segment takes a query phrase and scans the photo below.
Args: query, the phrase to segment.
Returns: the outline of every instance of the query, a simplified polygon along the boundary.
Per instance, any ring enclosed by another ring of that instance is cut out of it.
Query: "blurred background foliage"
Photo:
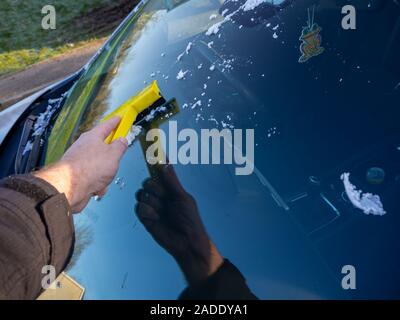
[[[21,70],[32,64],[63,53],[109,35],[121,21],[132,9],[138,1],[134,0],[0,0],[0,75]],[[41,12],[42,7],[49,4],[56,8],[56,30],[44,30],[41,23],[44,16]]]

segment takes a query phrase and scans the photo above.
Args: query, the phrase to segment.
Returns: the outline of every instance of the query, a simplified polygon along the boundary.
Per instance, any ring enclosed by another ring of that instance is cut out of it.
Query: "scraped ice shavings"
[[[186,71],[180,70],[177,75],[176,78],[178,80],[184,79],[185,75],[189,72],[188,71],[187,69]]]
[[[33,136],[40,136],[44,131],[47,127],[53,115],[59,108],[64,98],[67,94],[67,92],[63,94],[62,94],[60,98],[54,99],[49,99],[48,101],[48,105],[45,112],[41,113],[36,120],[35,124],[34,125],[34,129]]]
[[[189,54],[190,51],[192,46],[193,46],[193,43],[191,42],[189,42],[185,50],[186,54]]]
[[[219,123],[215,118],[215,117],[211,115],[209,119],[207,120],[213,122],[217,125],[219,125]]]
[[[48,126],[51,119],[54,113],[59,109],[64,98],[68,93],[68,91],[59,96],[61,97],[59,98],[53,99],[49,99],[48,104],[45,111],[38,116],[34,124],[32,136],[41,136],[44,132]],[[23,155],[28,152],[32,150],[33,145],[33,141],[28,141],[25,146],[23,151]]]
[[[361,210],[366,214],[378,215],[381,216],[387,213],[383,208],[379,195],[374,195],[370,193],[364,193],[363,194],[361,190],[357,190],[355,186],[349,181],[349,173],[343,173],[341,176],[347,196],[353,205],[357,208]]]
[[[25,146],[23,151],[22,155],[26,155],[24,154],[32,150],[33,146],[33,143],[30,141],[28,141]]]
[[[192,106],[191,109],[193,109],[199,106],[199,108],[202,104],[201,100],[196,101]]]
[[[221,120],[221,124],[223,128],[227,128],[227,127],[231,129],[234,129],[234,126],[231,124],[224,122],[226,121]]]
[[[142,126],[137,125],[133,125],[128,133],[126,137],[129,146],[135,141],[136,137],[140,135],[143,129]],[[154,119],[158,112],[159,113],[164,113],[168,109],[164,106],[160,106],[155,109],[151,110],[149,114],[148,115],[144,117],[144,120],[148,122]],[[168,117],[168,115],[165,116]]]
[[[129,146],[133,143],[138,135],[140,135],[141,131],[142,131],[142,127],[141,126],[137,126],[133,125],[128,133],[126,137]]]
[[[184,51],[183,53],[179,54],[177,58],[177,61],[180,61],[184,55],[185,53]]]
[[[204,120],[203,116],[199,113],[196,115],[195,121],[198,122],[200,121],[198,120]]]
[[[188,55],[191,49],[194,44],[191,42],[190,41],[187,45],[187,46],[184,51],[183,53],[182,51],[182,53],[178,55],[177,60],[178,62],[182,60],[182,59],[185,54]]]
[[[115,181],[114,183],[122,190],[125,186],[125,182],[123,178],[118,177]]]
[[[153,119],[154,119],[155,115],[160,112],[165,112],[167,110],[165,106],[160,106],[155,109],[151,110],[151,111],[145,118],[144,117],[145,121],[149,121]]]

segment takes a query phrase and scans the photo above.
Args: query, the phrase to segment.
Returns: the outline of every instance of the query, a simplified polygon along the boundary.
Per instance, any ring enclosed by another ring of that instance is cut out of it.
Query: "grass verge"
[[[109,34],[131,10],[136,1],[126,0],[54,0],[50,3],[56,8],[56,30],[46,30],[42,29],[41,23],[44,16],[41,12],[43,6],[49,4],[49,0],[1,0],[0,5],[0,75],[18,71],[38,62],[67,52],[72,49],[85,45]]]

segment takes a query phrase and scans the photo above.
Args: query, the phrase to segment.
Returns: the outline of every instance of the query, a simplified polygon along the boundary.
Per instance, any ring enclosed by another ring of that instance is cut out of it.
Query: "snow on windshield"
[[[140,126],[133,125],[128,133],[126,137],[129,147],[134,142],[136,138],[142,131],[142,127]]]
[[[286,0],[279,0],[275,1],[271,0],[248,0],[236,10],[231,13],[227,14],[229,15],[224,15],[229,12],[228,11],[227,9],[222,12],[222,16],[224,16],[223,20],[218,22],[213,25],[207,30],[206,35],[211,36],[209,35],[217,34],[223,24],[231,20],[233,16],[242,11],[247,12],[255,9],[260,5],[264,3],[271,3],[277,5],[278,5],[284,2]],[[278,38],[275,32],[274,34],[274,38]],[[276,26],[276,29],[272,29],[275,31],[276,30],[278,26]],[[211,15],[210,18],[211,20]]]
[[[38,136],[42,135],[42,134],[47,127],[53,114],[59,109],[64,98],[67,94],[67,92],[66,92],[56,99],[49,99],[48,101],[48,105],[45,112],[41,113],[38,117],[35,123],[33,136]]]
[[[35,122],[33,129],[34,130],[32,134],[33,137],[40,136],[42,135],[48,126],[53,115],[57,110],[59,110],[63,100],[68,93],[68,91],[64,93],[58,98],[52,99],[48,99],[48,104],[45,111],[39,114]],[[23,155],[26,153],[31,151],[33,146],[33,139],[27,142],[25,146],[23,151]]]
[[[204,16],[204,20],[201,20],[201,28],[195,36],[190,36],[183,44],[176,54],[172,59],[176,61],[172,65],[176,68],[168,70],[165,74],[156,69],[150,70],[149,74],[151,78],[161,78],[165,81],[176,81],[182,83],[198,77],[206,72],[204,79],[202,80],[198,91],[191,96],[185,97],[185,100],[181,101],[183,110],[194,111],[194,118],[195,122],[205,121],[212,124],[217,127],[234,129],[235,127],[233,114],[229,115],[211,112],[208,116],[204,114],[205,109],[213,107],[216,102],[211,96],[214,83],[218,86],[222,84],[224,78],[219,79],[219,73],[228,73],[233,71],[236,66],[240,66],[251,65],[253,62],[251,57],[240,57],[233,54],[221,54],[206,62],[199,62],[192,66],[190,64],[193,60],[192,55],[202,48],[205,44],[215,54],[214,46],[217,47],[223,39],[224,34],[220,31],[224,24],[229,21],[233,22],[235,16],[244,13],[253,21],[257,14],[257,9],[266,4],[273,5],[281,5],[286,0],[241,0],[236,9],[225,9],[218,12],[218,8],[208,9]],[[270,31],[271,38],[278,39],[278,34],[284,32],[279,24],[267,22],[263,25]],[[248,73],[249,77],[265,77],[265,70],[260,70],[259,74]],[[168,58],[168,52],[163,50],[159,52],[161,59]],[[272,138],[277,132],[276,128],[267,133],[269,138]],[[133,127],[130,136],[134,140],[136,131]],[[232,25],[238,29],[242,29],[243,25]],[[144,80],[144,84],[148,84],[148,80]],[[233,95],[238,95],[238,92],[234,92]]]
[[[192,97],[182,104],[182,109],[199,109],[198,111],[202,112],[204,107],[212,107],[212,99],[207,96],[208,82],[212,80],[213,76],[213,72],[218,71],[222,73],[233,71],[235,63],[239,63],[238,57],[230,56],[220,56],[221,61],[211,61],[209,65],[205,65],[201,63],[196,66],[195,70],[184,68],[186,57],[191,54],[192,49],[198,45],[195,37],[189,41],[182,47],[182,51],[176,56],[176,63],[179,67],[174,78],[179,81],[184,81],[195,75],[196,70],[207,68],[209,72],[203,84],[203,91],[197,96]],[[214,42],[218,42],[221,37],[220,30],[224,23],[231,21],[234,16],[241,12],[252,13],[256,14],[256,8],[265,3],[276,5],[282,4],[286,0],[246,0],[239,8],[231,12],[227,9],[223,10],[220,14],[215,13],[211,13],[207,19],[212,25],[205,28],[205,35],[211,39],[205,42],[208,48],[213,49]],[[231,119],[216,119],[213,117],[207,120],[213,122],[218,126],[234,128]],[[272,38],[277,40],[278,36],[278,32],[283,32],[279,28],[279,24],[274,24],[269,23],[265,26],[270,29]],[[197,122],[206,119],[198,112],[195,121]],[[218,80],[217,85],[221,84],[222,80]],[[166,53],[162,53],[161,56],[164,57]],[[264,77],[264,75],[261,71],[261,76]],[[164,75],[164,80],[168,79]],[[241,29],[242,25],[237,27]],[[251,64],[251,61],[246,61]]]
[[[362,191],[357,189],[349,180],[350,173],[344,173],[341,175],[341,179],[343,182],[346,194],[353,205],[357,208],[361,210],[366,214],[378,215],[381,216],[387,213],[384,209],[379,196],[369,193],[362,193]]]

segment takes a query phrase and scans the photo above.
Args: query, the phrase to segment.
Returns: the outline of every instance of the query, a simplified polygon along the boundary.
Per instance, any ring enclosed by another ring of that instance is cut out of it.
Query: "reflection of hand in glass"
[[[182,270],[189,284],[193,284],[203,280],[215,272],[223,264],[223,259],[210,239],[201,220],[195,200],[181,185],[171,165],[165,165],[162,168],[158,177],[145,180],[143,187],[136,194],[137,204],[135,209],[139,219],[155,240],[175,258]]]

